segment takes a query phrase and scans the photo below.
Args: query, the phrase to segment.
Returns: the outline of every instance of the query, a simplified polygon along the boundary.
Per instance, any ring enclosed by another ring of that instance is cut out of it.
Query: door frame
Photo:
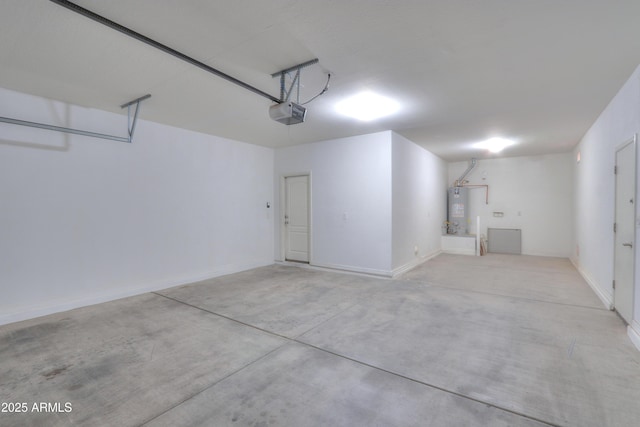
[[[635,307],[636,279],[636,245],[637,241],[636,237],[636,233],[638,217],[638,212],[637,205],[638,203],[637,196],[638,163],[637,158],[638,154],[637,137],[635,133],[634,136],[616,147],[614,153],[614,166],[618,166],[617,160],[619,152],[628,146],[633,144],[635,158],[633,163],[634,169],[632,188],[634,201],[633,206],[634,212],[633,216],[632,251],[632,262],[631,305],[631,312],[629,322],[630,326],[635,319],[634,315]],[[617,221],[618,186],[617,175],[614,176],[614,222]],[[613,241],[613,275],[615,281],[616,275],[616,243],[617,237],[614,232]],[[616,295],[617,289],[612,288],[612,306],[618,315],[622,318],[616,307]],[[625,322],[628,320],[623,318]]]
[[[284,222],[284,217],[286,210],[286,178],[305,176],[307,177],[308,215],[308,253],[309,259],[308,264],[312,266],[313,260],[313,256],[312,252],[313,242],[312,238],[313,232],[312,193],[312,175],[310,171],[306,172],[292,173],[281,174],[280,178],[280,209],[278,223],[280,231],[280,260],[284,262],[286,259],[286,228]]]

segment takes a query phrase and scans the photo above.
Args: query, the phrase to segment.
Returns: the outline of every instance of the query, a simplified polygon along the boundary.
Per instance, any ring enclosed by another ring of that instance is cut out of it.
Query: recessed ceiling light
[[[510,139],[495,137],[478,143],[473,146],[477,148],[485,149],[493,153],[497,153],[502,151],[503,149],[507,147],[515,144],[516,142]]]
[[[350,117],[363,121],[370,121],[393,114],[400,109],[399,103],[391,99],[372,92],[363,92],[345,99],[336,104],[335,108],[338,113]]]

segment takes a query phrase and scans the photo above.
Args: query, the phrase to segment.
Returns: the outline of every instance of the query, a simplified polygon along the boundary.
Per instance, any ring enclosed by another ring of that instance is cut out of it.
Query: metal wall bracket
[[[0,122],[37,128],[62,132],[98,138],[112,140],[122,142],[131,143],[132,141],[138,116],[140,102],[151,97],[152,95],[148,94],[120,106],[123,108],[127,107],[128,116],[127,137],[122,137],[81,130],[34,122],[4,117],[0,117]],[[135,105],[135,109],[132,118],[131,111],[131,107]]]
[[[311,65],[318,63],[320,59],[316,58],[315,59],[293,66],[270,75],[274,78],[280,76],[280,102],[288,102],[295,86],[296,88],[296,102],[300,103],[299,96],[300,98],[300,77],[302,69]],[[288,90],[286,89],[285,80],[286,76],[295,70],[295,75]]]
[[[149,99],[152,95],[148,94],[141,97],[120,106],[122,108],[127,108],[128,122],[128,126],[127,128],[129,137],[127,142],[131,143],[133,138],[133,133],[134,133],[139,111],[140,102],[144,100]],[[131,107],[135,104],[135,110],[132,119],[131,114]]]

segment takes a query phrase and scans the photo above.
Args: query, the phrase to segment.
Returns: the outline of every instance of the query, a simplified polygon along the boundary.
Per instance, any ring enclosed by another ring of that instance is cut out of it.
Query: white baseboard
[[[442,253],[458,255],[476,256],[475,250],[467,249],[446,249],[448,250],[443,250]]]
[[[152,283],[147,283],[137,287],[124,290],[120,288],[112,290],[106,290],[98,294],[92,294],[77,298],[71,299],[67,297],[29,306],[23,306],[18,308],[13,311],[5,312],[0,315],[0,325],[12,323],[88,306],[146,293],[170,288],[196,282],[272,264],[271,262],[262,263],[242,264],[236,264],[221,266],[202,275],[187,277],[179,280],[169,281],[159,281]]]
[[[525,252],[523,249],[522,255],[534,256],[539,257],[561,258],[571,258],[566,253],[544,252]]]
[[[393,278],[397,277],[413,269],[427,261],[441,254],[443,250],[436,250],[426,255],[416,258],[410,262],[393,270],[392,275]]]
[[[441,235],[441,248],[442,252],[448,254],[463,255],[476,256],[477,248],[477,240],[475,236],[469,235]]]
[[[627,333],[631,341],[638,350],[640,351],[640,324],[637,320],[633,320],[631,324],[627,328]]]
[[[388,278],[394,278],[410,270],[442,253],[440,249],[423,256],[419,257],[412,261],[391,271],[385,270],[365,268],[347,265],[324,263],[312,263],[306,264],[290,263],[279,261],[275,261],[285,265],[293,265],[301,267],[305,267],[339,271],[341,272],[357,274],[363,274],[369,276],[374,276]]]
[[[578,261],[572,257],[570,260],[574,266],[589,285],[608,310],[613,310],[614,306],[612,296],[601,289],[601,287],[591,278],[589,274],[582,269]]]
[[[368,275],[387,277],[388,278],[393,276],[393,272],[389,270],[384,270],[365,268],[353,266],[336,264],[315,263],[311,264],[308,264],[312,267],[317,267],[348,272],[365,274]]]
[[[343,268],[337,269],[339,268],[327,267],[318,265],[303,263],[287,261],[276,261],[276,264],[285,266],[294,267],[318,271],[332,272],[349,275],[360,276],[364,277],[386,279],[391,279],[391,276],[385,275],[367,273],[359,271],[352,270],[348,270]]]

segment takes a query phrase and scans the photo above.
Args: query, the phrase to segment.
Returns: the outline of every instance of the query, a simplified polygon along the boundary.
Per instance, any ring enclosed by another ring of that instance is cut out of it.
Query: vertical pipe
[[[464,184],[464,180],[468,175],[475,167],[477,162],[477,161],[476,157],[471,159],[471,163],[469,166],[465,171],[455,183],[454,186],[459,187],[457,186],[461,186]]]
[[[480,216],[477,216],[476,233],[476,256],[480,256],[481,255],[480,244],[481,246],[480,229]]]

